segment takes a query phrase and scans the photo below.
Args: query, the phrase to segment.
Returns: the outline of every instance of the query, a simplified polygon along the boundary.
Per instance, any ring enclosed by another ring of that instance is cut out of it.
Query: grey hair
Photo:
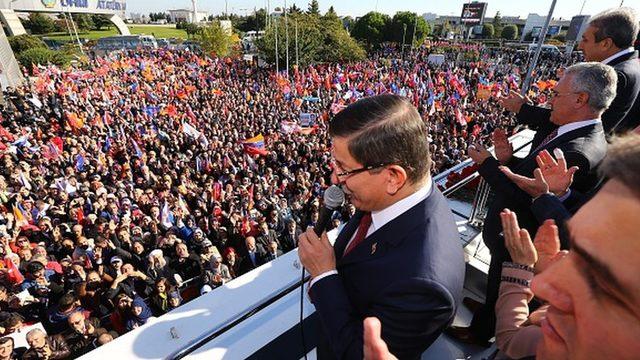
[[[37,334],[41,334],[46,336],[45,332],[42,330],[38,328],[34,328],[28,332],[27,333],[25,337],[26,339],[30,339],[31,338],[35,335]]]
[[[631,8],[627,7],[623,7],[606,10],[596,15],[588,23],[598,29],[595,33],[595,40],[599,42],[607,38],[611,38],[613,42],[618,48],[623,49],[633,46],[636,40],[640,27],[635,11]]]
[[[598,62],[587,62],[574,65],[566,69],[564,75],[571,76],[571,87],[574,92],[587,93],[589,97],[588,104],[591,109],[597,112],[602,113],[609,107],[616,95],[617,83],[617,75],[614,69],[610,66],[602,64]]]

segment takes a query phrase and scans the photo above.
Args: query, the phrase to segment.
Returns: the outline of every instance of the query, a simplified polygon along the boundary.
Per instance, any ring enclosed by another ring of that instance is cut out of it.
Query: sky
[[[435,13],[439,15],[460,15],[463,4],[469,1],[455,0],[324,0],[319,0],[320,10],[324,13],[332,4],[340,17],[348,15],[354,17],[361,16],[370,11],[375,10],[392,15],[398,11],[411,11],[420,14],[429,13]],[[502,16],[519,16],[525,19],[528,13],[536,13],[540,15],[547,15],[552,0],[521,1],[513,0],[489,0],[486,16],[493,17],[498,10]],[[586,15],[593,15],[608,8],[620,6],[621,0],[558,0],[554,13],[554,18],[570,19],[573,15],[578,15],[584,2],[584,9],[582,13]],[[191,0],[127,0],[128,13],[140,13],[145,14],[179,8],[191,8]],[[252,13],[253,9],[265,7],[267,0],[226,0],[229,12],[243,15]],[[224,14],[225,0],[197,0],[198,9],[208,11],[212,14]],[[287,0],[288,7],[294,3],[302,9],[307,9],[310,0]],[[640,11],[640,0],[623,0],[624,6],[628,6]],[[271,8],[284,5],[284,0],[269,0]]]

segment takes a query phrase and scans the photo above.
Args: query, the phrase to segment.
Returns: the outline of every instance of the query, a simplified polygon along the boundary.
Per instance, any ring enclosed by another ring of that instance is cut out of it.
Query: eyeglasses
[[[336,172],[336,175],[340,181],[345,181],[350,177],[366,171],[368,171],[383,167],[390,165],[392,164],[388,163],[381,163],[379,164],[366,166],[352,170],[348,171]],[[337,167],[336,170],[340,167],[338,165],[334,163],[334,167]]]
[[[581,92],[570,92],[560,93],[558,92],[554,89],[552,89],[551,92],[551,98],[554,98],[562,96],[575,94],[579,94]]]

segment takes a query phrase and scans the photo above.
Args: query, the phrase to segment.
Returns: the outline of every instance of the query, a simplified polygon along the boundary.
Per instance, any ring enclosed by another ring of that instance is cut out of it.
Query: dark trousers
[[[479,341],[487,341],[494,337],[496,324],[495,308],[498,297],[501,279],[502,263],[506,261],[512,261],[505,247],[502,239],[500,239],[501,243],[491,252],[491,260],[488,274],[486,292],[485,304],[475,312],[470,326],[470,330]]]

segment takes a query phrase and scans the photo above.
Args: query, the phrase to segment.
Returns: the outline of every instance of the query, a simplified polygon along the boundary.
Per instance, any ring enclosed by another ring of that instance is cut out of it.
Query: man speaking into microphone
[[[358,211],[343,228],[332,247],[325,232],[319,238],[311,228],[299,237],[299,258],[311,276],[309,295],[318,313],[327,345],[318,344],[318,358],[363,359],[363,319],[375,315],[382,323],[382,337],[393,354],[401,359],[417,359],[453,320],[461,297],[464,279],[463,252],[452,214],[444,197],[429,176],[431,163],[427,139],[427,129],[417,110],[404,98],[393,95],[381,95],[362,99],[346,108],[334,117],[329,126],[332,143],[333,170],[332,181],[340,186]]]

